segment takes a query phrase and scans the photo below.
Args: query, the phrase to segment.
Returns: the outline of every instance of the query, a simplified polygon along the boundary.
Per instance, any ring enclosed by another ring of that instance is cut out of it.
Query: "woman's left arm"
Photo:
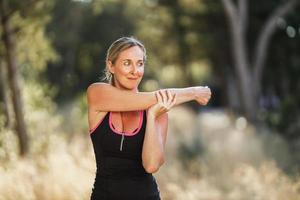
[[[143,165],[145,169],[148,173],[153,173],[157,171],[158,171],[159,167],[164,163],[164,149],[166,141],[167,133],[168,121],[168,117],[167,113],[162,114],[161,116],[156,119],[152,115],[148,113],[147,118],[147,123],[142,152],[142,157]]]
[[[167,111],[176,104],[176,96],[171,94],[169,91],[160,91],[156,93],[158,103],[149,108],[147,115],[147,122],[146,129],[143,146],[142,155],[142,159],[143,165],[145,169],[148,173],[155,173],[164,162],[164,152],[167,134],[168,124],[168,118]]]

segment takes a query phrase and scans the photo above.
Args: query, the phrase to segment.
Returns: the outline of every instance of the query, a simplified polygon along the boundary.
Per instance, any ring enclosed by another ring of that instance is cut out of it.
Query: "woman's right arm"
[[[88,87],[87,92],[87,97],[89,108],[95,111],[123,111],[144,110],[157,103],[155,92],[133,92],[129,91],[121,90],[109,84],[105,83],[93,83]],[[210,95],[210,90],[206,88],[202,87],[187,87],[189,88],[172,89],[168,89],[172,94],[176,93],[177,98],[176,105],[193,100],[197,101],[201,104],[206,105],[205,100],[209,101]],[[201,103],[200,99],[204,101],[204,103]]]
[[[144,110],[151,106],[157,102],[154,92],[133,92],[119,89],[109,84],[105,83],[93,83],[88,87],[87,92],[87,98],[89,106],[92,110],[99,111],[127,111],[140,110]]]

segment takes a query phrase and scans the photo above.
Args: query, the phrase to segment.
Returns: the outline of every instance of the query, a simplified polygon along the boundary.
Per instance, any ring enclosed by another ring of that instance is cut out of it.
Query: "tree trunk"
[[[243,111],[247,118],[252,122],[256,122],[257,116],[257,103],[254,94],[254,88],[252,83],[253,81],[253,77],[250,69],[249,62],[247,46],[246,41],[246,32],[248,21],[248,0],[239,0],[239,7],[235,6],[232,0],[222,0],[223,4],[224,4],[225,10],[229,20],[230,29],[232,38],[232,48],[234,64],[235,70],[238,76],[239,86],[240,91],[239,91],[242,101]]]
[[[254,122],[256,121],[257,103],[254,94],[253,89],[254,91],[253,83],[252,79],[253,80],[251,71],[249,69],[249,64],[247,56],[248,56],[247,53],[245,41],[245,36],[241,34],[241,30],[239,30],[240,28],[236,26],[232,27],[232,37],[234,61],[235,65],[234,65],[238,75],[238,79],[240,87],[240,91],[242,103],[244,109],[243,109],[247,118]]]
[[[0,59],[0,108],[1,106],[0,112],[3,112],[5,120],[4,122],[4,126],[7,128],[11,127],[11,121],[9,113],[9,109],[7,97],[7,89],[6,91],[7,86],[5,76],[4,64]]]
[[[255,122],[257,121],[258,101],[261,91],[261,81],[265,62],[267,55],[267,47],[268,47],[272,36],[276,30],[276,23],[277,19],[284,16],[297,5],[299,5],[300,1],[298,0],[291,0],[287,1],[281,5],[273,12],[264,25],[260,34],[259,35],[255,48],[253,62],[248,61],[249,55],[247,51],[246,41],[246,37],[245,33],[247,28],[248,20],[248,0],[238,0],[238,6],[231,0],[222,0],[226,13],[228,17],[231,30],[233,54],[235,67],[239,80],[241,93],[241,97],[246,115],[250,120]],[[250,67],[251,63],[253,64],[253,68]]]
[[[278,19],[284,17],[290,11],[298,5],[300,4],[300,0],[290,0],[277,7],[277,8],[270,16],[266,21],[258,37],[254,52],[253,69],[253,76],[255,87],[254,95],[258,98],[260,96],[261,90],[261,81],[265,64],[266,59],[268,54],[268,49],[267,49],[270,43],[272,35],[275,33],[277,25],[276,23]]]
[[[5,50],[6,56],[7,70],[9,83],[11,91],[12,100],[15,116],[16,126],[16,130],[19,141],[19,148],[20,146],[19,152],[21,156],[26,156],[29,150],[27,133],[26,126],[24,119],[23,111],[22,98],[21,92],[19,87],[18,76],[18,71],[16,61],[15,48],[12,37],[12,33],[10,29],[9,18],[6,14],[7,12],[8,14],[6,2],[5,0],[0,0],[0,8],[1,22],[3,35],[3,39]]]

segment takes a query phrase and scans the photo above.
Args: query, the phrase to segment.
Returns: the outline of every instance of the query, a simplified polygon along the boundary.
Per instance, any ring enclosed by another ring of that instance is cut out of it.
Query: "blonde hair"
[[[138,40],[133,37],[122,37],[118,39],[111,44],[107,51],[106,58],[106,67],[104,71],[104,76],[103,80],[105,80],[109,82],[110,84],[114,85],[113,78],[113,74],[109,71],[107,63],[110,61],[111,61],[113,65],[116,61],[120,53],[125,50],[132,47],[137,46],[142,50],[144,54],[143,59],[145,63],[146,61],[146,50],[143,44]]]

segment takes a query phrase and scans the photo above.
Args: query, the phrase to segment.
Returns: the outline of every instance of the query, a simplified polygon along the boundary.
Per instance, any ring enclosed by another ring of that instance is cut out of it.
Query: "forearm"
[[[195,100],[196,96],[196,92],[195,91],[196,87],[188,87],[186,88],[172,88],[168,89],[172,94],[173,96],[176,92],[176,104],[174,105],[178,105],[189,101]]]
[[[143,165],[147,172],[151,173],[156,172],[163,163],[164,161],[164,143],[163,138],[158,127],[154,116],[148,115],[147,118],[147,123],[144,140],[142,154],[142,159]]]

